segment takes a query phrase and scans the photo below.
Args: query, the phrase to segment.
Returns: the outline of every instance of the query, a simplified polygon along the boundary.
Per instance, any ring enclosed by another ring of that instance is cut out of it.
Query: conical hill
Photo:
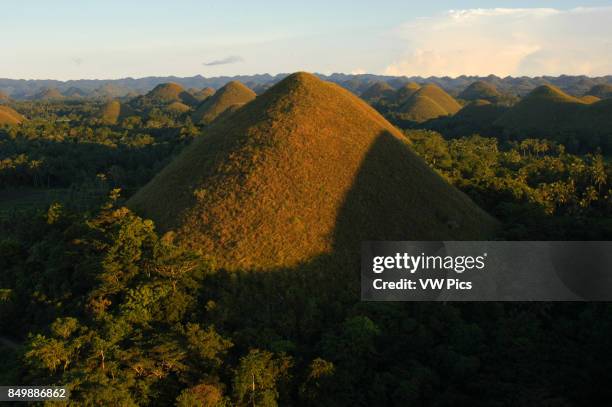
[[[193,119],[194,123],[203,124],[210,124],[219,116],[228,109],[240,105],[247,103],[254,99],[257,95],[253,91],[238,81],[231,81],[199,105],[193,115]]]
[[[288,77],[226,119],[214,123],[151,181],[129,200],[128,206],[143,216],[153,219],[161,231],[175,231],[177,240],[213,257],[218,266],[232,270],[265,270],[294,267],[325,255],[340,259],[358,259],[361,240],[475,240],[488,237],[497,222],[432,170],[414,153],[405,137],[368,104],[347,90],[305,73],[297,73]]]

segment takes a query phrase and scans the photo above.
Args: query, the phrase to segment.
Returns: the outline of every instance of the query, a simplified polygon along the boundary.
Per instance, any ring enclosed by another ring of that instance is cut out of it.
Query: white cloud
[[[366,74],[368,72],[363,68],[355,68],[357,69],[353,69],[350,73],[354,75]]]
[[[454,10],[434,17],[416,19],[399,26],[395,33],[407,46],[405,53],[385,68],[384,73],[391,75],[456,76],[464,74],[471,75],[483,75],[494,74],[502,76],[579,74],[594,75],[612,74],[612,7],[600,7],[563,10],[547,8],[521,9],[486,9]]]

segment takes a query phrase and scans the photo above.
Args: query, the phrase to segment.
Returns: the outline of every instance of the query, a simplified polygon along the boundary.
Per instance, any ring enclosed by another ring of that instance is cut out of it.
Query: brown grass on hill
[[[113,125],[117,123],[120,116],[122,107],[120,102],[116,100],[111,100],[106,103],[102,109],[100,113],[100,118],[104,124]]]
[[[210,124],[220,115],[229,108],[234,105],[247,103],[256,98],[256,93],[238,81],[231,81],[198,106],[192,117],[194,123],[203,124]]]
[[[13,109],[7,106],[0,105],[0,125],[14,125],[19,124],[27,120],[20,114]]]
[[[172,103],[165,108],[167,111],[179,113],[183,113],[187,112],[191,110],[191,107],[183,103],[177,101]]]
[[[421,87],[420,85],[414,82],[408,82],[398,89],[395,94],[395,98],[397,103],[402,104],[406,102],[412,95],[418,91]]]
[[[200,102],[201,102],[205,100],[211,96],[215,93],[214,89],[210,87],[208,87],[198,90],[197,89],[190,93],[199,101]]]
[[[394,92],[393,88],[389,84],[385,82],[380,81],[375,83],[369,87],[361,94],[361,98],[369,102],[377,101],[384,98],[388,98],[393,96]]]
[[[591,95],[585,95],[581,97],[580,96],[580,100],[585,103],[590,104],[595,103],[601,100],[599,97]]]
[[[461,109],[461,105],[451,96],[435,84],[427,84],[419,89],[400,107],[399,111],[404,119],[416,122],[422,122],[439,117],[454,114]]]
[[[471,101],[478,100],[486,100],[490,102],[496,102],[502,96],[500,92],[493,85],[483,81],[476,81],[471,84],[459,94],[459,98],[462,99]]]
[[[232,270],[275,269],[295,266],[321,256],[357,259],[362,240],[410,240],[479,239],[488,236],[497,223],[469,199],[434,172],[412,151],[406,138],[369,105],[345,89],[305,73],[297,73],[288,77],[226,119],[214,123],[148,184],[129,200],[128,205],[143,216],[153,219],[161,231],[175,230],[177,240],[215,258],[218,266]]]
[[[175,83],[165,83],[157,86],[155,88],[145,95],[145,98],[157,103],[165,103],[169,104],[173,102],[180,102],[189,105],[194,105],[198,103],[198,100],[180,85]]]

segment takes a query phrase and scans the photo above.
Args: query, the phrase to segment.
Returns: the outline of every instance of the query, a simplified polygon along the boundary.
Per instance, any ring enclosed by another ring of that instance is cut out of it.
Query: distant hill
[[[497,90],[495,86],[483,81],[476,81],[471,84],[459,94],[459,98],[470,101],[479,100],[486,100],[490,102],[495,103],[500,99],[501,93]]]
[[[212,96],[199,105],[193,115],[193,122],[200,124],[209,124],[225,111],[235,105],[241,105],[249,102],[255,98],[257,94],[240,82],[235,81],[229,83],[220,89]]]
[[[537,88],[523,98],[511,109],[498,120],[497,124],[507,129],[514,131],[522,131],[551,133],[559,130],[563,123],[579,106],[585,104],[581,100],[565,93],[559,89],[551,85],[544,85]]]
[[[10,101],[10,97],[5,92],[1,91],[0,92],[0,103],[5,103],[9,101]]]
[[[568,145],[579,144],[582,150],[591,150],[597,147],[603,148],[605,152],[612,151],[612,132],[612,99],[607,99],[592,103],[586,103],[582,100],[566,94],[556,87],[549,85],[545,85],[534,90],[498,119],[495,124],[502,127],[510,134],[525,137],[543,137],[554,138]]]
[[[71,87],[66,90],[62,92],[62,95],[67,98],[73,99],[76,98],[81,98],[86,97],[89,95],[85,91],[79,88],[75,87]]]
[[[54,88],[45,88],[47,89],[42,89],[42,90],[31,97],[32,100],[51,101],[56,100],[60,100],[64,99],[64,96],[58,89]]]
[[[404,119],[420,123],[429,120],[442,116],[451,115],[455,113],[461,109],[461,105],[451,96],[435,84],[427,84],[416,91],[399,109],[399,111]]]
[[[258,94],[286,77],[286,72],[275,75],[266,74],[211,77],[207,78],[200,75],[182,78],[173,76],[161,77],[127,78],[111,80],[71,80],[67,81],[47,80],[26,80],[0,79],[0,88],[16,100],[27,99],[44,88],[56,88],[63,92],[72,87],[79,88],[92,97],[122,97],[131,92],[139,95],[147,93],[158,85],[171,82],[176,83],[186,89],[210,87],[217,90],[232,81],[239,81],[246,84]],[[359,95],[376,82],[385,82],[397,89],[407,82],[414,82],[418,84],[434,83],[453,95],[458,94],[475,81],[483,81],[492,85],[501,93],[524,96],[540,85],[551,84],[574,96],[581,96],[597,85],[612,85],[612,76],[592,78],[584,76],[577,76],[509,77],[501,78],[494,75],[483,76],[433,77],[409,77],[366,74],[351,74],[335,73],[330,75],[316,74],[322,79],[336,83]]]
[[[23,116],[8,106],[0,105],[0,125],[13,125],[22,123],[25,119]]]
[[[582,102],[589,104],[591,104],[597,102],[601,100],[600,98],[592,95],[585,95],[579,98]]]
[[[290,76],[236,112],[228,120],[217,121],[208,128],[205,137],[198,138],[152,180],[127,202],[140,215],[153,219],[161,232],[173,230],[178,241],[211,256],[219,267],[231,270],[267,270],[298,266],[324,258],[333,260],[337,270],[351,269],[359,257],[360,243],[366,240],[445,240],[484,239],[498,224],[466,196],[446,182],[413,152],[406,137],[366,103],[345,89],[305,73],[298,73]]]
[[[183,103],[177,101],[168,105],[165,109],[168,111],[176,113],[184,113],[189,111],[193,108]]]
[[[481,124],[491,124],[499,118],[507,109],[496,105],[487,100],[478,99],[471,102],[464,107],[454,115],[454,119],[466,122]]]
[[[144,98],[151,103],[156,104],[170,104],[174,102],[179,102],[188,105],[193,105],[197,104],[198,100],[181,86],[175,83],[165,83],[157,86],[143,97]]]
[[[131,92],[129,88],[127,88],[111,83],[107,83],[97,88],[91,92],[91,97],[102,98],[115,98],[125,96]]]
[[[588,92],[587,95],[589,95],[597,97],[601,99],[603,99],[612,98],[612,84],[599,84],[601,85],[596,85],[591,88]]]
[[[213,95],[215,92],[214,88],[209,87],[205,87],[207,88],[199,89],[192,89],[194,90],[190,92],[198,102],[201,102]]]
[[[396,103],[401,104],[405,103],[412,95],[418,91],[421,87],[420,85],[414,82],[408,82],[400,87],[395,93],[395,99]]]
[[[376,82],[361,94],[361,98],[371,103],[377,101],[381,99],[388,98],[392,97],[394,93],[394,89],[390,85],[385,82]]]

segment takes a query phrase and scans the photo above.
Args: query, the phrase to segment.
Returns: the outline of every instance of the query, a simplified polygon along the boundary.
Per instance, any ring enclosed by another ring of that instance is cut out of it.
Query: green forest
[[[10,106],[28,119],[19,124],[0,126],[0,385],[65,385],[71,392],[67,405],[100,406],[537,406],[564,407],[612,399],[608,378],[611,370],[612,305],[605,303],[379,303],[359,301],[356,275],[329,272],[329,265],[312,264],[300,270],[255,273],[223,270],[209,254],[176,243],[174,233],[161,233],[152,220],[141,217],[124,203],[197,138],[206,137],[210,126],[194,122],[192,114],[200,103],[194,100],[184,109],[169,109],[167,100],[139,98],[109,119],[105,100],[17,101]],[[400,111],[405,102],[373,102],[401,131],[413,150],[446,181],[463,192],[501,223],[496,240],[608,240],[612,235],[612,169],[607,138],[596,146],[531,132],[518,134],[464,120],[456,125],[445,115],[417,121]],[[219,120],[232,121],[228,113]]]

